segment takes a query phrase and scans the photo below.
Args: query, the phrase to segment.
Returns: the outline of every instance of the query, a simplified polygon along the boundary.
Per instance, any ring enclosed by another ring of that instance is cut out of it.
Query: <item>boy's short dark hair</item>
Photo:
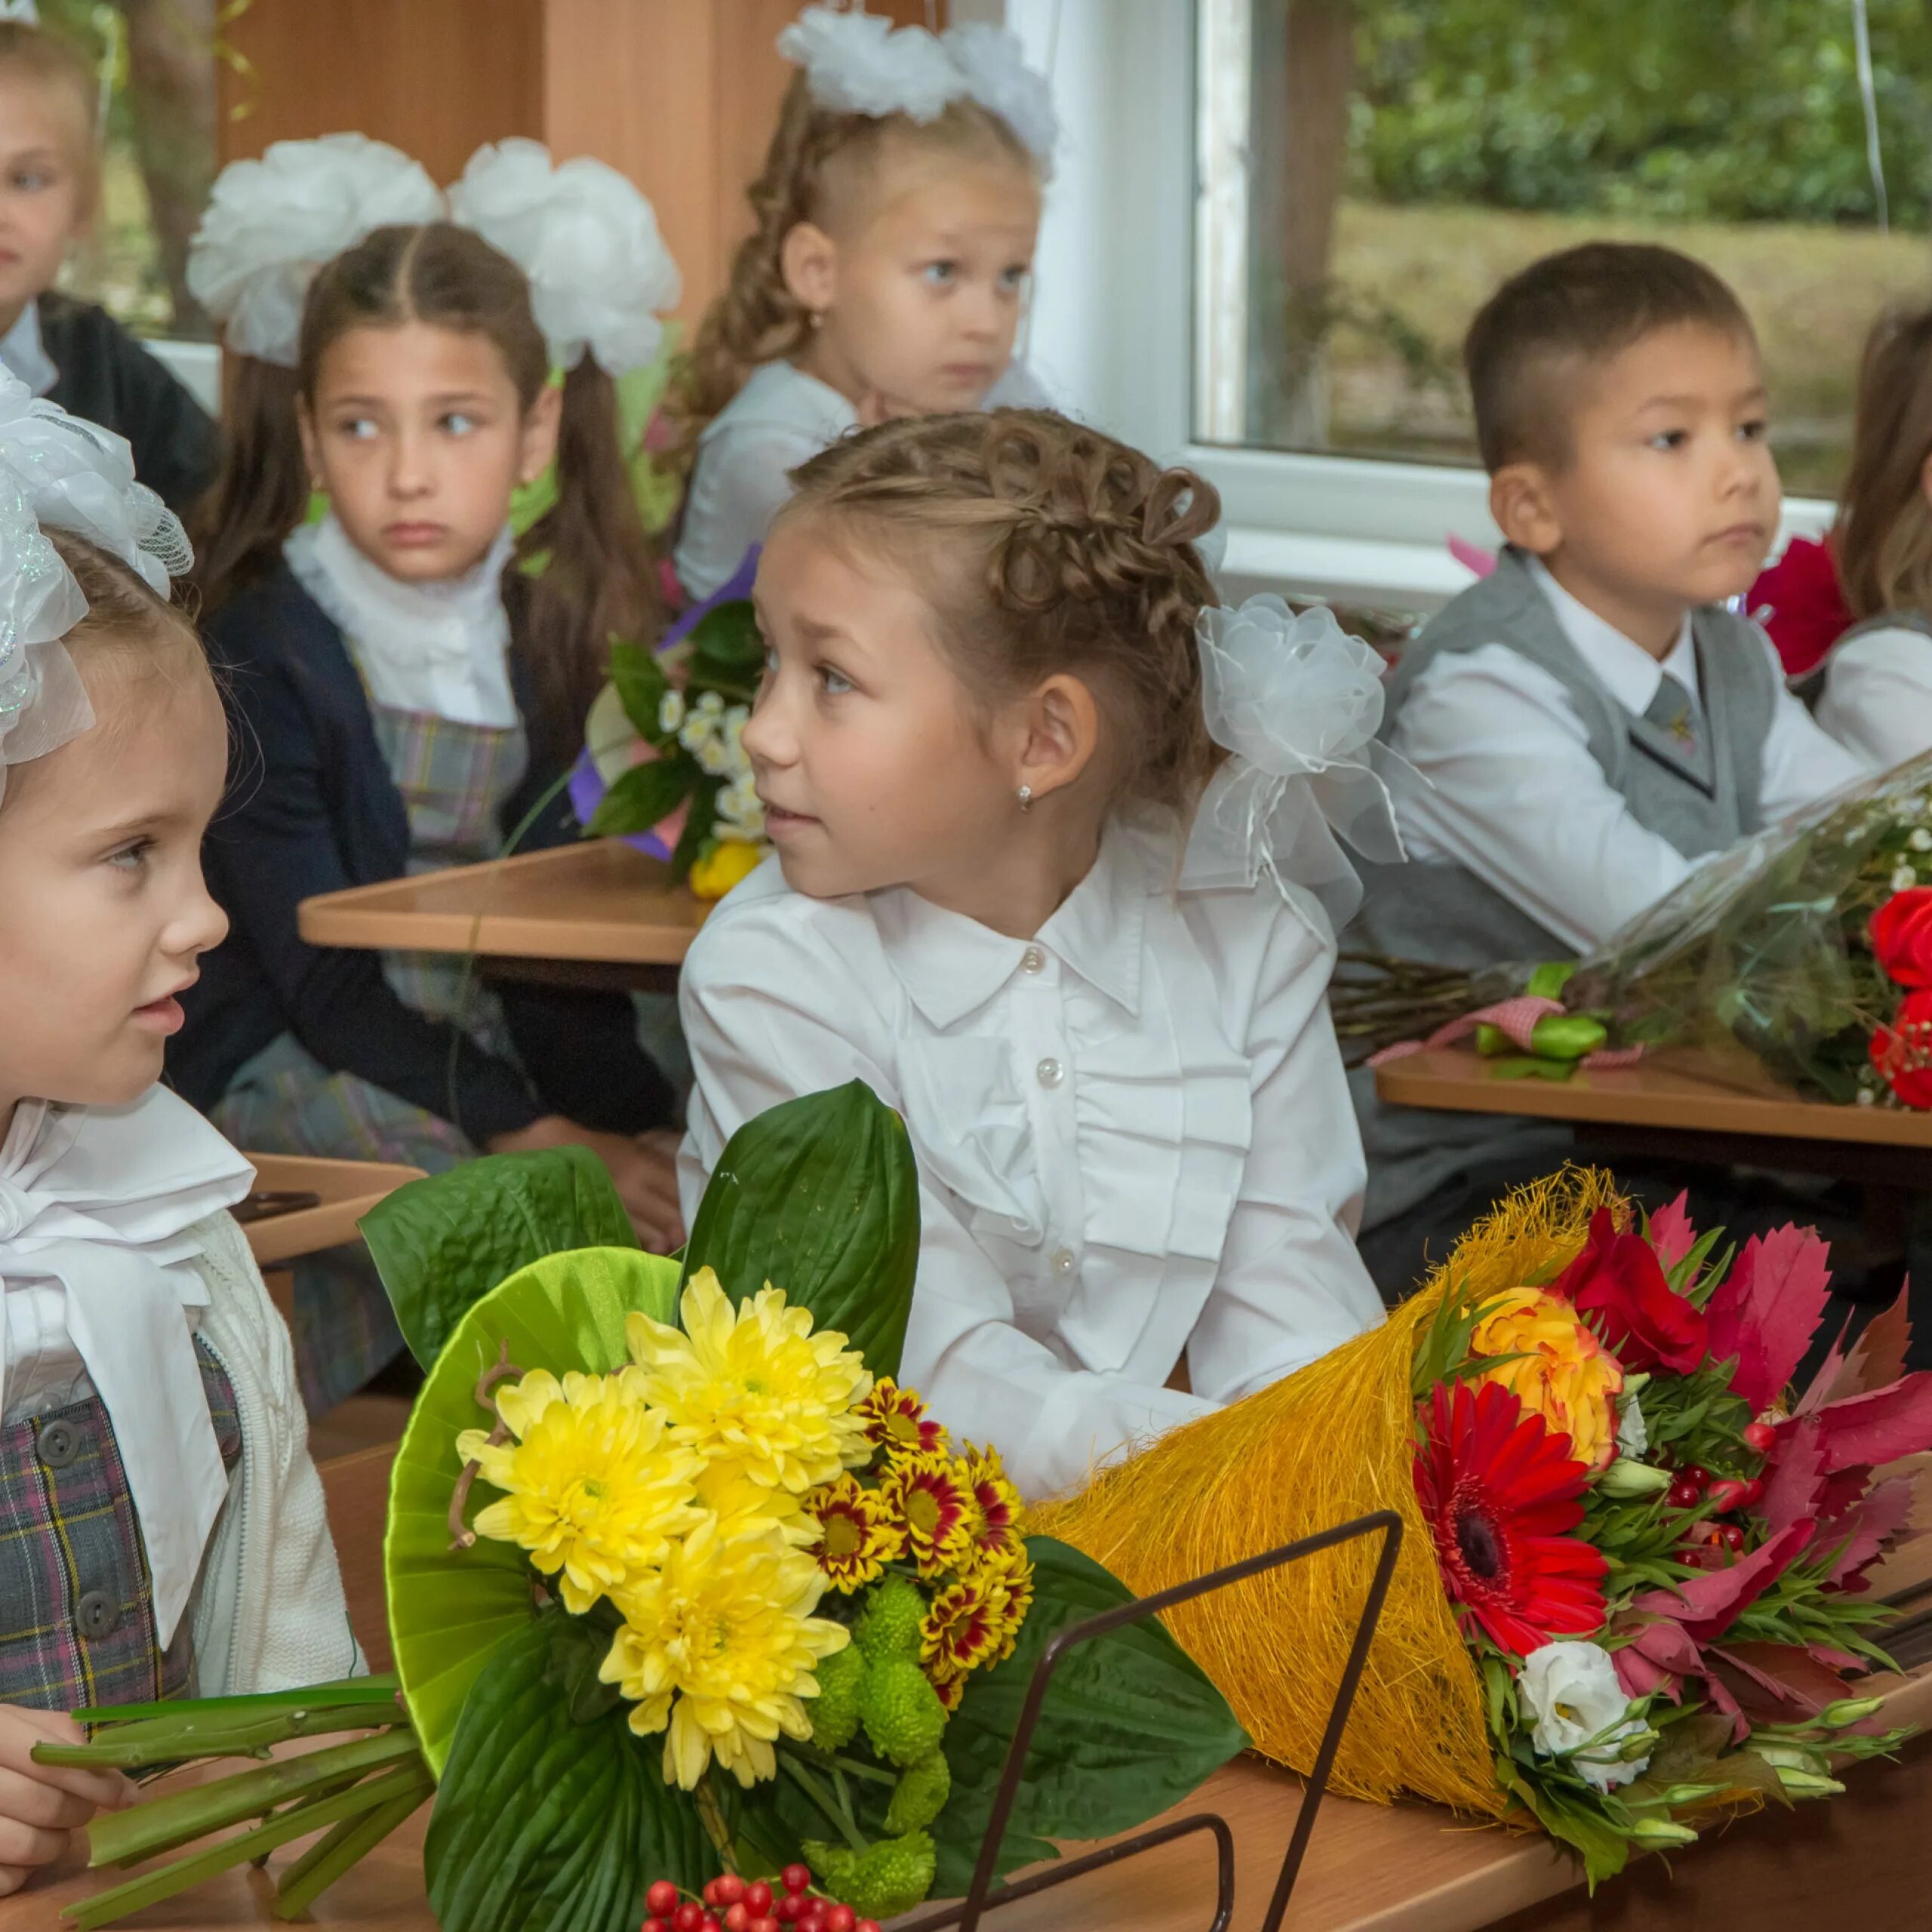
[[[1481,460],[1491,475],[1510,462],[1526,459],[1559,465],[1567,459],[1574,378],[1581,365],[1601,362],[1662,328],[1695,322],[1755,343],[1750,321],[1731,288],[1708,267],[1678,251],[1651,244],[1590,242],[1542,258],[1511,277],[1488,299],[1470,325],[1463,348]]]

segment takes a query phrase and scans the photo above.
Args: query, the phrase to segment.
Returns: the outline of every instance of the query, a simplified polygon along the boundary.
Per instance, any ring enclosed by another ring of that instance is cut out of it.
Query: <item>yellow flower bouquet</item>
[[[83,1928],[105,1924],[238,1861],[329,1828],[277,1877],[277,1911],[291,1916],[431,1796],[424,1863],[430,1905],[446,1932],[845,1932],[969,1885],[1035,1667],[1057,1635],[1132,1598],[1098,1562],[1024,1528],[996,1449],[958,1441],[897,1378],[918,1247],[916,1181],[903,1125],[862,1085],[778,1107],[734,1137],[678,1260],[640,1253],[601,1167],[571,1152],[490,1159],[401,1190],[364,1224],[405,1334],[428,1374],[395,1461],[385,1547],[395,1675],[276,1697],[161,1706],[118,1716],[69,1761],[131,1767],[256,1752],[290,1737],[369,1734],[103,1818],[91,1829],[95,1863],[147,1859],[251,1817],[259,1825],[88,1900],[75,1913]],[[1145,1620],[1081,1641],[1056,1661],[998,1869],[1053,1856],[1051,1841],[1126,1832],[1179,1801],[1247,1742],[1223,1697],[1160,1624]]]

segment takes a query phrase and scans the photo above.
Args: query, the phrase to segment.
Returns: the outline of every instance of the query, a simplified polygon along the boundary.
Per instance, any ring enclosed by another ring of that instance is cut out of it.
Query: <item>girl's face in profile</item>
[[[0,983],[8,987],[17,1023],[0,1029],[0,1109],[29,1097],[75,1104],[119,1105],[134,1100],[161,1076],[165,1041],[183,1023],[178,996],[198,977],[198,958],[225,937],[228,920],[206,890],[201,866],[202,840],[223,792],[227,761],[226,721],[211,677],[198,651],[182,641],[137,656],[97,647],[76,653],[97,722],[59,749],[9,769],[0,809]]]
[[[389,576],[407,583],[435,583],[461,577],[481,561],[504,527],[514,488],[540,476],[555,454],[561,392],[549,384],[526,412],[501,352],[490,337],[414,321],[393,327],[361,327],[345,331],[321,355],[313,395],[302,406],[302,434],[312,475],[355,549]]]

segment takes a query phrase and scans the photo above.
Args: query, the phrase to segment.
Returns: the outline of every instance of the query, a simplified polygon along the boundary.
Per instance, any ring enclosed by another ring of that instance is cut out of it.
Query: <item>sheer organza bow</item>
[[[1376,863],[1398,863],[1404,855],[1383,770],[1393,755],[1375,740],[1383,715],[1383,661],[1367,644],[1346,633],[1325,607],[1295,613],[1280,597],[1268,595],[1203,612],[1197,630],[1207,724],[1214,740],[1231,754],[1206,789],[1198,808],[1180,880],[1183,888],[1207,888],[1272,881],[1294,911],[1325,939],[1309,900],[1334,932],[1346,924],[1361,903],[1362,886],[1340,841]]]

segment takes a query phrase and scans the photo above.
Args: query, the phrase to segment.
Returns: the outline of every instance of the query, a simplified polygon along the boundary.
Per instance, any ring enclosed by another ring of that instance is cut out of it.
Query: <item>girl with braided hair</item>
[[[767,1106],[860,1078],[903,1115],[921,1174],[921,1256],[904,1368],[949,1428],[999,1441],[1024,1492],[1049,1495],[1139,1441],[1293,1371],[1378,1319],[1380,1303],[1354,1247],[1364,1164],[1325,999],[1337,928],[1360,894],[1330,823],[1372,857],[1398,857],[1386,791],[1367,761],[1381,704],[1377,660],[1322,611],[1295,617],[1276,599],[1220,610],[1196,546],[1219,510],[1211,486],[1048,411],[1005,410],[897,420],[851,436],[799,468],[759,560],[755,593],[768,667],[744,737],[776,854],[714,912],[687,960],[681,1011],[697,1078],[680,1174],[688,1209],[731,1132]]]
[[[693,600],[709,597],[734,577],[788,493],[788,471],[855,426],[894,416],[1043,399],[1014,355],[1056,129],[1048,83],[1025,65],[1017,39],[1000,29],[967,24],[937,35],[876,16],[812,6],[779,38],[780,51],[798,65],[761,173],[749,192],[755,224],[735,254],[728,285],[704,318],[675,405],[685,452],[695,460],[674,561],[681,587]]]

